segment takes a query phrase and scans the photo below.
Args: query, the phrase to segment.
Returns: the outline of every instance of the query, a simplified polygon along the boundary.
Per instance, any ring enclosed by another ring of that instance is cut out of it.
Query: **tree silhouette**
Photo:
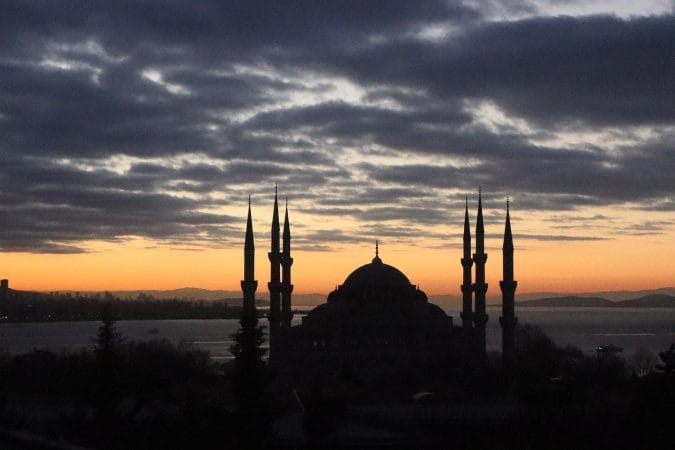
[[[258,407],[259,400],[263,392],[266,379],[266,366],[263,359],[267,351],[261,346],[264,342],[264,327],[258,326],[257,313],[255,309],[248,310],[244,308],[240,320],[240,329],[232,335],[234,341],[230,349],[235,358],[235,364],[233,374],[233,380],[237,405],[240,410],[247,410]]]
[[[655,355],[651,352],[643,347],[640,347],[631,359],[631,365],[633,369],[633,373],[636,377],[641,378],[647,376],[654,371],[657,366],[657,359]]]
[[[261,346],[264,342],[264,327],[258,326],[257,312],[254,310],[243,310],[240,322],[241,327],[236,333],[232,335],[234,342],[230,349],[235,358],[238,368],[244,370],[249,373],[258,372],[265,368],[263,359],[266,353],[265,349]]]
[[[675,373],[675,343],[670,346],[668,350],[659,353],[659,357],[663,363],[656,367],[665,373],[663,374],[669,375]]]
[[[266,402],[267,368],[263,359],[266,353],[262,345],[264,341],[264,327],[258,326],[257,312],[254,308],[250,309],[244,308],[240,320],[241,328],[232,335],[234,341],[230,349],[235,358],[234,368],[230,373],[238,414],[240,434],[238,446],[242,448],[261,448],[268,436],[267,429],[267,423],[269,419],[269,409]]]
[[[95,344],[95,352],[98,358],[107,359],[113,359],[119,352],[119,347],[124,341],[123,337],[116,327],[116,319],[112,312],[112,307],[110,303],[105,303],[101,316],[101,324],[98,329],[96,337],[94,340]]]
[[[103,438],[102,446],[111,445],[115,437],[109,434],[116,428],[118,420],[117,409],[120,398],[120,390],[119,375],[123,361],[121,345],[125,340],[115,326],[116,319],[112,311],[112,303],[106,303],[101,314],[101,324],[94,339],[95,369],[96,378],[92,386],[91,398],[96,416],[95,425],[98,435]]]

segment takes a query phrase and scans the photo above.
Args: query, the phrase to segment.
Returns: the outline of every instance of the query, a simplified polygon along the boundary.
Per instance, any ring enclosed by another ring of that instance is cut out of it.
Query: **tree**
[[[106,303],[101,314],[101,324],[98,329],[96,337],[94,341],[96,345],[95,352],[98,358],[110,359],[118,353],[119,345],[123,343],[124,339],[121,334],[117,329],[115,324],[116,319],[112,312],[112,307],[111,303]]]
[[[258,326],[257,313],[255,309],[248,310],[244,309],[240,319],[240,329],[232,336],[234,341],[230,349],[235,358],[235,366],[233,376],[235,395],[239,409],[245,410],[256,406],[256,402],[261,396],[264,387],[266,375],[266,368],[263,359],[266,353],[262,345],[264,341],[264,327]]]
[[[266,353],[265,349],[261,347],[264,342],[264,327],[258,326],[257,312],[254,310],[247,311],[243,309],[240,321],[241,328],[233,335],[234,342],[230,348],[230,350],[234,356],[238,364],[248,369],[251,369],[263,365],[263,359]]]
[[[641,347],[637,351],[633,356],[631,360],[631,366],[632,366],[634,375],[639,378],[643,378],[653,372],[657,365],[657,360],[654,354],[648,350]]]
[[[550,377],[559,376],[560,366],[560,352],[558,348],[555,344],[542,330],[535,326],[524,324],[516,328],[515,364],[516,372],[516,378],[522,385],[530,387],[537,383],[548,381]]]
[[[117,408],[119,401],[119,373],[122,362],[121,345],[124,339],[115,326],[116,320],[112,312],[112,303],[106,303],[101,314],[101,324],[94,339],[95,344],[95,373],[96,379],[92,386],[91,399],[94,405],[97,420],[95,425],[101,436],[106,436],[106,442],[112,442],[113,436],[108,436],[109,430],[115,429],[112,425],[117,421]]]
[[[235,364],[230,374],[233,386],[234,395],[238,411],[237,418],[242,421],[239,424],[239,436],[241,440],[237,445],[242,448],[261,448],[268,435],[267,429],[269,417],[269,412],[266,401],[267,369],[263,358],[266,352],[262,345],[264,341],[264,327],[258,326],[257,311],[253,309],[243,309],[240,321],[241,328],[232,336],[234,341],[230,349],[235,358]]]
[[[664,372],[664,374],[669,375],[675,373],[675,343],[673,343],[668,350],[659,353],[659,357],[663,363],[657,366],[658,369]]]

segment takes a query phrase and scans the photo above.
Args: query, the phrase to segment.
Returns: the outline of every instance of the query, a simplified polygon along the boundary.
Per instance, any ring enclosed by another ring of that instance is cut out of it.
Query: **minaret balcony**
[[[478,295],[483,295],[487,292],[488,288],[488,284],[482,284],[474,283],[473,286],[474,292]]]
[[[484,253],[480,254],[474,254],[473,257],[474,262],[478,265],[479,264],[485,264],[488,258],[488,254],[487,253]]]
[[[517,286],[517,281],[513,280],[514,281],[508,281],[510,280],[505,281],[501,280],[503,281],[500,281],[500,288],[502,292],[513,292],[516,290]]]
[[[292,266],[293,262],[293,258],[289,257],[286,257],[282,255],[281,258],[280,264],[284,267],[288,267]]]
[[[247,292],[251,291],[255,292],[258,286],[258,281],[256,280],[242,280],[241,283],[241,287],[242,291]]]
[[[271,262],[279,264],[282,258],[282,256],[281,252],[268,252],[268,257]]]

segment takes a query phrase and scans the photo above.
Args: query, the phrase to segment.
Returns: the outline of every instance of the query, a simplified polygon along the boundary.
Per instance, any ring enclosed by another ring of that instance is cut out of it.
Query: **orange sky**
[[[52,291],[57,290],[82,290],[171,289],[190,286],[211,289],[239,290],[243,261],[242,248],[191,250],[172,249],[136,237],[121,244],[88,242],[89,253],[60,255],[50,254],[8,253],[3,254],[0,276],[10,279],[10,286],[17,289]],[[512,214],[515,245],[515,269],[520,293],[548,291],[575,292],[649,289],[675,285],[675,248],[672,244],[675,234],[672,230],[648,235],[621,234],[598,224],[595,230],[585,226],[565,230],[565,237],[580,234],[602,236],[603,240],[543,241],[519,236],[553,231],[549,215],[529,213],[527,219],[519,217],[517,210]],[[439,227],[439,231],[447,233],[447,239],[401,240],[394,242],[381,241],[380,252],[383,262],[396,266],[430,295],[443,294],[459,295],[461,269],[460,262],[461,224],[452,227]],[[294,251],[293,281],[296,293],[327,293],[355,268],[370,261],[374,252],[373,244],[345,244],[328,251]],[[491,293],[498,292],[498,282],[501,277],[501,237],[504,226],[493,219],[486,224],[488,261],[486,270]],[[268,251],[269,222],[261,219],[254,222],[256,245],[256,276],[263,290],[269,276]],[[294,238],[301,238],[305,230],[321,229],[323,224],[315,218],[296,213],[296,219],[304,225],[294,230]],[[630,222],[629,212],[616,210],[602,211],[609,216]],[[260,206],[254,213],[256,220],[265,211]],[[245,211],[232,211],[244,217]]]

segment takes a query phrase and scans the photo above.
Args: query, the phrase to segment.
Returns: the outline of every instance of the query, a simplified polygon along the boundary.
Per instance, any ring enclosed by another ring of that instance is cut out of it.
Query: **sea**
[[[623,354],[629,356],[643,349],[655,354],[668,348],[675,340],[675,308],[632,308],[520,307],[516,312],[520,324],[530,324],[538,327],[560,346],[574,346],[589,354],[594,353],[598,346],[614,345],[623,348]],[[183,346],[207,351],[212,359],[225,361],[232,358],[229,349],[232,342],[232,335],[240,327],[236,319],[217,320],[141,320],[116,322],[118,329],[127,340],[145,341],[165,339]],[[100,323],[95,321],[73,322],[19,323],[0,323],[0,351],[16,354],[41,349],[56,351],[93,348],[93,341]],[[489,319],[486,332],[488,351],[498,351],[501,346],[501,330],[499,324],[500,307],[488,308]],[[452,316],[456,326],[461,323],[459,311],[446,307],[446,312]],[[300,324],[303,316],[295,316],[293,323]],[[266,320],[260,320],[261,325],[266,325]]]

